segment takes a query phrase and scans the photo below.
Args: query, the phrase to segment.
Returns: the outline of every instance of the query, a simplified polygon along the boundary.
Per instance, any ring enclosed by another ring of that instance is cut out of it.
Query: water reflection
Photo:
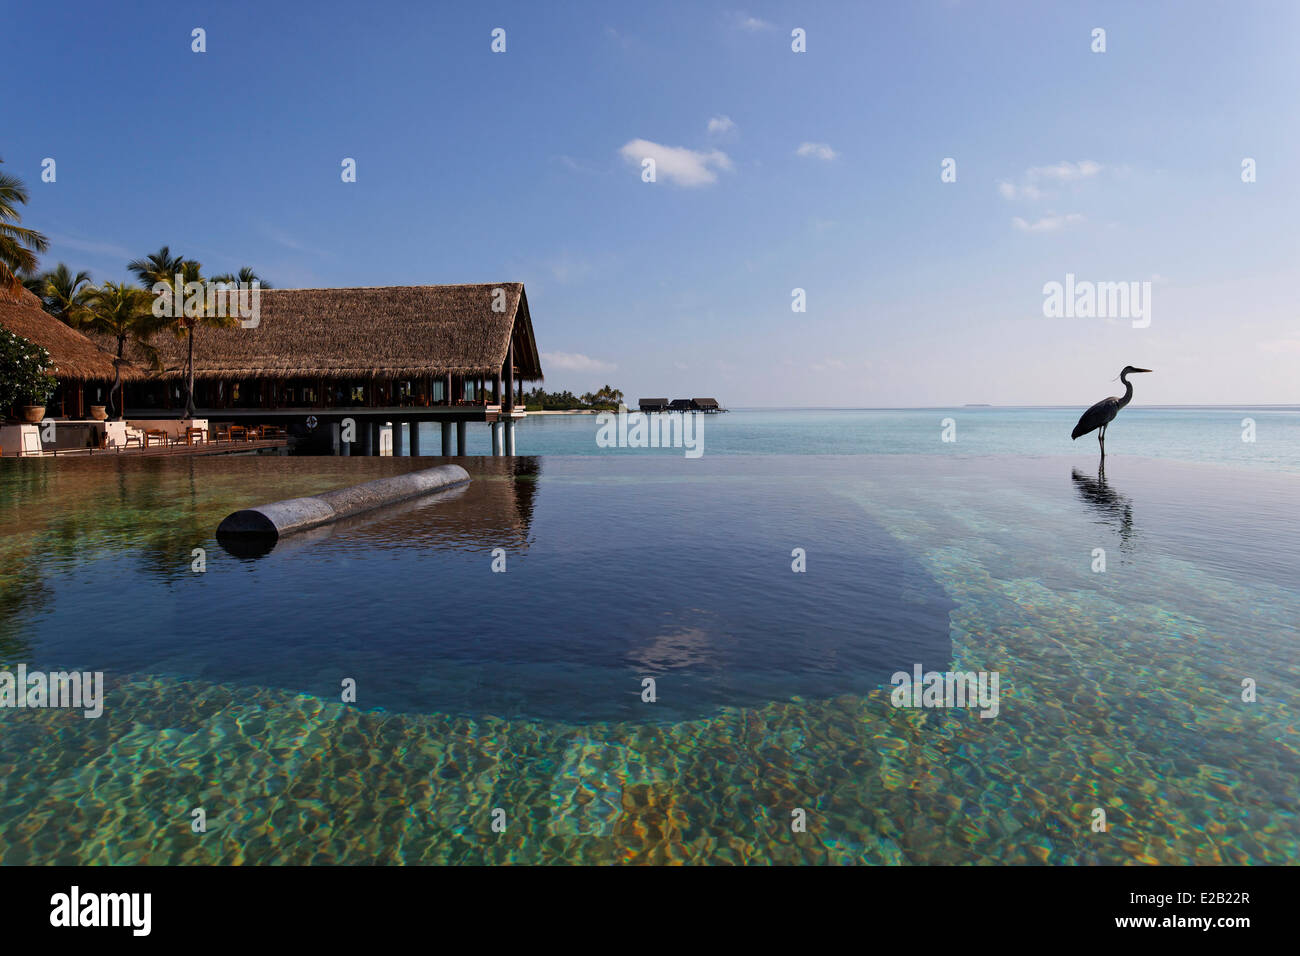
[[[380,551],[424,547],[471,551],[503,547],[517,553],[527,551],[531,540],[531,526],[537,483],[542,471],[540,458],[496,459],[491,465],[459,459],[472,472],[469,484],[383,507],[279,539],[258,539],[248,535],[221,536],[217,541],[226,552],[241,559],[254,559],[330,540],[340,550]]]
[[[286,540],[265,556],[232,556],[212,541],[217,525],[234,509],[327,491],[440,463],[440,459],[276,459],[123,464],[129,482],[141,489],[121,506],[112,470],[62,469],[44,501],[70,504],[62,513],[45,509],[34,547],[92,546],[37,565],[59,594],[42,615],[22,614],[35,660],[118,674],[139,673],[281,689],[333,699],[344,676],[367,688],[363,707],[406,712],[509,716],[582,722],[635,719],[666,723],[773,700],[853,694],[888,684],[891,674],[916,663],[943,670],[953,658],[950,597],[901,544],[852,501],[805,477],[806,463],[777,461],[757,476],[750,461],[719,459],[687,473],[682,461],[558,460],[516,459],[461,459],[473,479],[459,489]],[[815,576],[792,573],[791,548],[814,542]],[[660,679],[660,696],[649,714],[641,695],[645,676]],[[190,572],[191,549],[210,546],[204,574]],[[493,574],[498,547],[508,561]]]
[[[1136,533],[1133,520],[1133,512],[1131,499],[1114,488],[1106,479],[1104,460],[1099,466],[1096,478],[1086,475],[1077,468],[1072,469],[1072,479],[1079,497],[1101,518],[1101,523],[1118,531],[1121,542],[1121,551],[1127,554],[1133,550]]]

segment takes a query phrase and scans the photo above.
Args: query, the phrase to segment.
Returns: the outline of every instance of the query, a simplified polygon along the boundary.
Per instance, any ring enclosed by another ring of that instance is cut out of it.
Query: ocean
[[[739,410],[696,418],[706,455],[928,455],[969,456],[1078,455],[1082,461],[1098,452],[1095,433],[1071,442],[1070,434],[1083,409],[1076,408],[968,408],[892,409]],[[1108,433],[1108,457],[1131,455],[1293,472],[1300,471],[1300,406],[1231,408],[1131,407],[1122,410]],[[600,427],[594,415],[533,415],[518,425],[516,449],[520,454],[545,455],[665,454],[661,449],[601,448],[596,441]],[[486,427],[468,427],[468,454],[487,455],[491,449]],[[437,427],[424,425],[421,434],[421,448],[438,448]]]

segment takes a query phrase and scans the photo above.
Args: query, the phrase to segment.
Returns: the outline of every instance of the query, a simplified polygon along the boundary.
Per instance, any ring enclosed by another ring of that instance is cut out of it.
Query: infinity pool
[[[229,510],[439,463],[439,459],[229,459],[8,461],[0,471],[0,669],[104,671],[108,689],[101,719],[58,710],[0,710],[0,860],[6,863],[458,862],[1283,863],[1297,859],[1296,779],[1300,779],[1297,516],[1293,476],[1124,457],[1098,476],[1095,459],[900,456],[464,459],[475,478],[465,490],[389,511],[246,558],[224,552],[213,531]],[[997,672],[1001,709],[989,720],[970,710],[892,707],[890,675],[914,668]],[[202,807],[209,829],[192,833],[190,811]],[[795,809],[807,812],[807,832],[791,832]],[[1107,831],[1092,831],[1097,808],[1106,811]],[[492,830],[493,810],[504,810],[505,833]]]

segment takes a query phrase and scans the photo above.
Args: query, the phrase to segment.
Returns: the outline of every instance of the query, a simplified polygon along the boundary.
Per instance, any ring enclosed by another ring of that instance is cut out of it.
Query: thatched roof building
[[[490,283],[486,284],[361,288],[261,290],[257,327],[200,328],[195,337],[195,375],[197,379],[391,379],[422,376],[494,376],[503,368],[511,347],[518,380],[541,380],[543,376],[523,283]],[[163,366],[160,378],[183,377],[186,358],[186,340],[164,332],[153,339]]]
[[[112,382],[115,377],[113,354],[98,345],[86,336],[45,312],[38,298],[25,288],[15,300],[0,295],[0,327],[46,349],[50,354],[53,366],[52,372],[59,380],[75,382],[98,381]],[[139,377],[139,371],[124,365],[123,378]]]
[[[658,412],[667,410],[669,406],[669,400],[666,398],[641,398],[638,403],[640,412]]]

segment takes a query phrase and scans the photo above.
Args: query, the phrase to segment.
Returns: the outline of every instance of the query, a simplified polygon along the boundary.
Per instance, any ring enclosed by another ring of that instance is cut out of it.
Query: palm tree
[[[183,417],[191,418],[195,416],[194,397],[194,332],[198,325],[206,321],[206,316],[185,316],[184,311],[184,285],[191,282],[203,282],[200,262],[171,255],[169,246],[162,246],[158,252],[129,263],[128,267],[148,288],[154,289],[160,282],[168,287],[161,294],[167,303],[178,303],[177,307],[168,309],[172,314],[168,322],[177,336],[187,337],[186,390],[186,403]]]
[[[248,286],[256,281],[261,289],[268,289],[272,288],[271,284],[260,278],[252,268],[246,266],[241,268],[237,274],[227,273],[215,277],[212,282],[237,283]]]
[[[160,365],[156,349],[149,343],[152,336],[172,322],[170,318],[153,315],[154,296],[145,290],[123,283],[106,282],[102,287],[93,290],[87,301],[81,326],[87,329],[116,339],[115,379],[110,392],[110,405],[114,393],[119,392],[122,386],[121,367],[127,342],[131,343],[156,370]],[[119,395],[114,418],[120,421],[124,414],[124,403]]]
[[[158,283],[166,283],[168,291],[161,293],[171,301],[184,304],[184,284],[204,283],[199,262],[179,256],[172,256],[169,246],[162,246],[159,251],[141,259],[134,260],[127,266],[147,286],[152,289]],[[217,314],[205,308],[198,316],[183,315],[183,308],[170,309],[174,313],[181,313],[172,318],[174,333],[187,339],[186,398],[184,417],[193,418],[196,414],[194,399],[194,340],[199,327],[219,328],[233,326],[237,321],[234,316]],[[270,288],[269,284],[261,280],[251,267],[242,267],[237,274],[227,273],[213,278],[212,282],[252,284],[256,280],[261,288]],[[176,288],[176,276],[180,276],[181,288]]]
[[[21,270],[15,270],[15,274],[21,283],[23,287],[43,301],[45,282],[45,273],[38,274],[34,274]]]
[[[86,307],[94,291],[89,271],[80,271],[73,274],[66,264],[60,263],[55,269],[44,273],[38,277],[39,289],[37,293],[41,298],[45,311],[71,326],[77,326],[84,315]]]
[[[181,256],[172,256],[168,246],[162,246],[159,251],[143,258],[132,260],[128,265],[128,270],[134,273],[146,289],[152,289],[157,282],[166,283],[170,288],[173,284],[175,275],[180,272],[185,259]]]
[[[17,207],[28,203],[28,192],[21,180],[0,172],[0,297],[15,299],[20,295],[24,285],[23,274],[33,275],[37,268],[36,253],[45,252],[49,241],[40,233],[21,226],[21,216]]]
[[[199,327],[221,328],[233,326],[237,320],[234,316],[217,314],[216,311],[207,311],[206,304],[203,310],[197,317],[184,314],[172,320],[175,334],[185,337],[187,341],[186,403],[183,418],[195,418],[197,413],[194,400],[195,389],[194,342]],[[201,273],[201,264],[194,260],[185,260],[181,265],[179,273],[184,284],[197,283],[205,283]],[[183,289],[178,291],[178,300],[180,300]]]

